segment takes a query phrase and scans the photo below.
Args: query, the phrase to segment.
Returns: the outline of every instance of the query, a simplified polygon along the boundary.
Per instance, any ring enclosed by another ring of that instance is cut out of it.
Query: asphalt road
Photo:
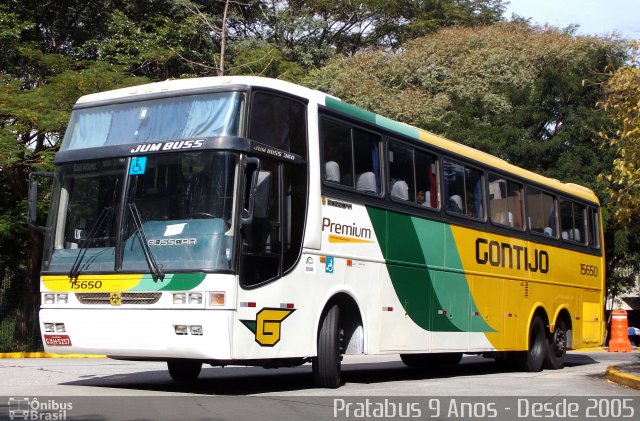
[[[43,402],[54,402],[43,410],[60,412],[62,402],[72,402],[76,405],[65,413],[65,419],[265,419],[334,419],[333,415],[347,419],[356,419],[353,412],[334,412],[343,401],[369,399],[396,399],[398,406],[402,400],[421,399],[423,419],[431,403],[426,398],[476,397],[485,403],[503,397],[540,397],[544,400],[572,397],[579,399],[586,397],[634,397],[633,404],[639,406],[633,416],[640,416],[640,392],[607,381],[603,375],[608,365],[638,360],[639,354],[571,352],[564,370],[547,370],[537,373],[525,373],[500,370],[492,360],[474,356],[465,356],[459,365],[445,370],[418,370],[405,367],[396,356],[347,356],[343,362],[344,386],[335,390],[313,388],[310,365],[273,370],[247,367],[204,368],[198,381],[192,384],[177,384],[170,379],[164,362],[129,362],[104,359],[0,359],[0,396],[13,397],[12,405],[16,406],[15,397],[26,397]],[[7,416],[10,405],[3,406],[5,398],[0,398],[0,419]],[[362,418],[371,418],[372,414],[354,413]]]

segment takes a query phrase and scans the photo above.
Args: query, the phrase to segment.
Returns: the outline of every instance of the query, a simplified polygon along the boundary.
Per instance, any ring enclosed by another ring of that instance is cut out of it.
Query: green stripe
[[[455,332],[470,331],[479,332],[494,331],[481,317],[471,317],[478,310],[472,299],[465,273],[427,269],[431,267],[446,267],[462,271],[462,263],[450,227],[442,223],[373,208],[367,208],[368,213],[385,259],[390,278],[398,299],[407,314],[417,325],[426,330],[445,332]]]
[[[185,274],[166,274],[163,280],[156,279],[151,275],[144,275],[142,279],[134,289],[137,291],[184,291],[193,289],[202,283],[206,276],[204,273],[187,273]]]
[[[410,137],[417,139],[419,139],[419,130],[416,128],[390,119],[365,110],[356,106],[346,103],[331,97],[326,97],[325,102],[326,106],[331,109],[361,120]]]

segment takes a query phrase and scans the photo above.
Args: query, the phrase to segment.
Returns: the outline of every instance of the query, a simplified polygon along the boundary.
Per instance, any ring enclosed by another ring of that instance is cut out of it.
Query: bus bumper
[[[40,326],[45,352],[64,354],[98,354],[131,359],[157,359],[188,358],[208,360],[231,360],[231,338],[233,310],[178,310],[93,309],[89,310],[59,309],[40,309]]]

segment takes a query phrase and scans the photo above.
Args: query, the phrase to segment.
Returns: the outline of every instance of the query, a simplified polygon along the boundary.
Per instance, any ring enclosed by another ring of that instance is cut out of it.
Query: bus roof
[[[180,93],[178,92],[204,90],[211,88],[230,86],[252,86],[268,88],[288,93],[323,104],[327,94],[285,81],[277,79],[249,76],[223,76],[221,77],[209,77],[182,79],[173,79],[91,94],[80,97],[76,102],[76,106],[89,106],[94,102],[99,103],[107,101],[114,101],[146,95]]]
[[[211,77],[169,80],[124,88],[82,96],[76,103],[77,106],[91,106],[91,103],[100,103],[148,95],[178,92],[203,90],[224,86],[255,86],[273,89],[308,99],[318,104],[324,104],[329,108],[343,113],[396,133],[427,143],[497,169],[574,196],[579,197],[593,203],[598,203],[598,199],[592,191],[586,187],[571,183],[564,183],[521,168],[507,162],[495,156],[404,123],[398,122],[349,104],[327,94],[285,81],[276,79],[248,76],[223,76],[221,77]]]

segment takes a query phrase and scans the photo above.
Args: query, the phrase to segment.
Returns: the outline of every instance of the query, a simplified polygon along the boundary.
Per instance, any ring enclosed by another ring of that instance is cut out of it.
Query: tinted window
[[[390,196],[394,200],[408,201],[425,207],[434,208],[438,208],[438,192],[436,174],[436,157],[427,153],[407,146],[401,145],[395,142],[389,142],[389,149],[390,183]]]
[[[413,148],[407,147],[394,143],[389,143],[389,159],[390,181],[390,197],[394,200],[408,201],[415,202],[416,195],[414,177],[415,177],[414,158],[414,153]]]
[[[324,118],[321,122],[321,133],[324,161],[324,179],[329,182],[338,184],[355,189],[364,193],[381,194],[380,147],[380,139],[378,135],[329,120]]]
[[[253,95],[250,124],[249,137],[253,140],[281,149],[293,152],[306,159],[306,128],[305,105],[300,102],[287,98],[262,92],[258,92]]]
[[[491,220],[493,223],[512,227],[522,229],[523,227],[522,185],[513,181],[505,179],[493,174],[489,174],[489,195],[491,215]]]
[[[561,227],[561,236],[563,240],[565,240],[580,243],[586,243],[585,226],[585,214],[586,208],[584,205],[568,200],[563,199],[560,203]]]
[[[483,193],[483,176],[481,172],[477,170],[452,161],[444,161],[443,166],[446,210],[451,213],[464,215],[476,219],[484,219]]]
[[[526,188],[526,202],[529,228],[531,232],[552,237],[557,237],[558,233],[557,228],[557,220],[555,204],[555,200],[553,196],[535,188]]]

